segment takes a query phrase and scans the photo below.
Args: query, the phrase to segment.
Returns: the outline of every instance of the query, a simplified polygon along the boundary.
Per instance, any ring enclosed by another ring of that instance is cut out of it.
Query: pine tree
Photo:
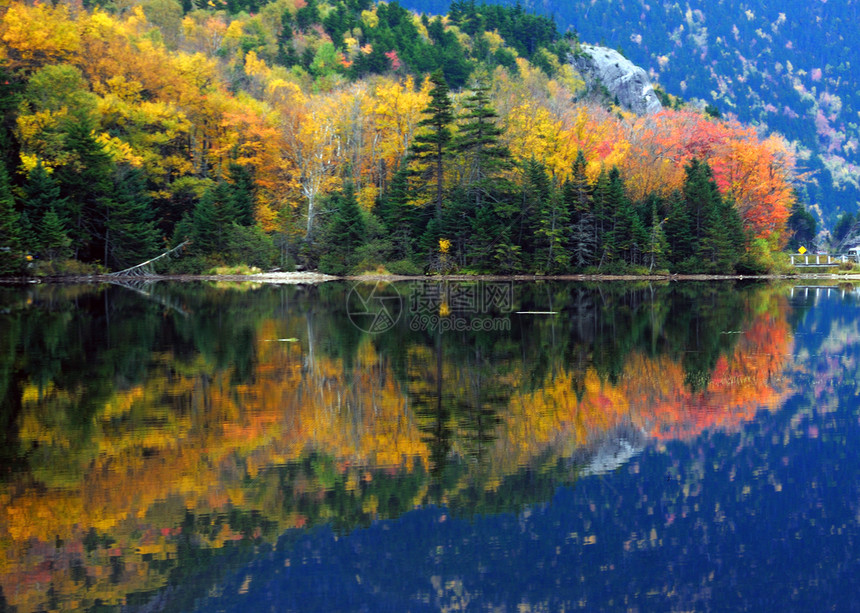
[[[665,260],[668,250],[668,245],[665,232],[663,227],[668,218],[660,219],[658,212],[658,204],[656,199],[651,199],[651,223],[648,232],[647,246],[645,250],[645,254],[646,258],[645,262],[649,268],[649,273],[653,272],[655,267],[661,267],[665,264]]]
[[[465,111],[461,118],[463,122],[460,126],[460,131],[453,147],[466,158],[466,182],[468,192],[473,195],[476,207],[480,207],[486,195],[492,190],[492,178],[511,166],[509,150],[499,142],[504,130],[497,124],[500,115],[490,106],[487,85],[479,80],[471,94],[464,102]]]
[[[18,251],[20,247],[20,223],[19,216],[15,208],[15,203],[5,164],[0,161],[0,248],[7,252],[13,253]]]
[[[441,220],[444,189],[444,162],[449,155],[452,137],[450,127],[454,119],[452,103],[450,97],[450,91],[441,69],[432,73],[430,77],[432,87],[429,93],[431,100],[423,111],[426,116],[418,125],[422,130],[415,135],[412,146],[412,155],[415,160],[427,164],[426,172],[435,182],[435,192],[434,201],[436,218]]]
[[[592,197],[586,173],[587,162],[581,149],[573,165],[571,178],[566,182],[563,188],[563,198],[568,210],[569,224],[568,250],[574,267],[581,269],[593,263],[597,249],[597,240],[595,232],[594,216],[592,212]]]
[[[69,162],[57,169],[55,176],[66,204],[65,211],[57,212],[69,221],[69,234],[73,242],[76,258],[90,261],[102,258],[104,253],[105,226],[113,183],[114,165],[109,155],[93,136],[94,120],[83,112],[70,118],[65,126],[65,146],[70,155]]]
[[[60,187],[47,171],[39,159],[35,166],[29,173],[23,187],[23,195],[24,215],[22,215],[22,231],[25,244],[30,250],[41,254],[48,246],[43,235],[44,220],[47,213],[53,209],[57,219],[63,227],[65,233],[66,221],[62,214],[66,207],[66,200],[60,197]]]
[[[207,190],[195,206],[192,218],[192,239],[195,251],[205,254],[224,253],[227,248],[230,229],[235,218],[235,214],[232,206],[233,202],[230,186],[225,181],[220,181]]]
[[[814,244],[817,228],[817,223],[815,218],[804,206],[799,196],[796,191],[794,201],[788,221],[788,230],[790,233],[790,238],[786,248],[790,251],[795,251],[802,246],[808,249]]]
[[[234,163],[230,163],[228,171],[231,184],[232,198],[232,207],[235,216],[233,221],[242,226],[250,226],[254,224],[254,215],[255,187],[252,171],[250,167]]]
[[[609,219],[608,230],[604,233],[602,263],[608,263],[619,261],[631,262],[631,255],[634,245],[635,213],[631,203],[625,193],[623,180],[617,167],[613,167],[608,174],[608,182],[602,196],[602,206],[605,217]]]
[[[395,252],[395,259],[410,258],[414,250],[414,242],[418,213],[417,207],[411,203],[410,198],[408,178],[408,172],[405,167],[401,167],[394,175],[386,193],[379,205],[379,215],[386,227],[391,237]]]
[[[569,217],[567,207],[559,190],[551,190],[549,196],[540,203],[536,233],[537,251],[535,259],[535,268],[548,274],[556,274],[566,272],[570,264],[570,256],[567,249],[569,226]]]
[[[0,275],[15,274],[20,271],[21,261],[19,257],[20,243],[19,225],[20,221],[19,216],[15,209],[15,204],[5,164],[0,160]]]
[[[594,220],[593,224],[594,240],[596,251],[601,260],[604,252],[604,240],[609,229],[611,229],[611,218],[610,189],[609,174],[602,168],[593,187],[591,195],[592,213]]]
[[[356,249],[365,243],[367,235],[364,219],[357,201],[352,183],[348,182],[340,193],[333,194],[331,198],[333,213],[328,232],[328,242],[331,248],[331,252],[343,259],[349,269],[352,266]]]
[[[682,194],[676,191],[671,194],[668,201],[669,212],[665,225],[665,231],[668,244],[669,260],[674,264],[680,264],[694,255],[694,243],[689,212]]]
[[[713,208],[717,206],[720,196],[709,165],[694,157],[685,168],[686,175],[683,192],[690,218],[692,235],[696,245],[704,236],[707,222]]]
[[[57,213],[55,208],[51,207],[44,216],[41,222],[40,239],[40,251],[47,259],[52,260],[63,259],[68,258],[71,252],[69,248],[71,244],[71,240],[68,236],[65,224],[63,220]]]
[[[520,246],[524,255],[532,258],[539,249],[539,245],[542,239],[538,233],[542,209],[551,196],[552,188],[544,164],[532,158],[525,164],[521,193],[519,222],[516,227],[514,237],[516,244]]]
[[[157,253],[159,246],[159,238],[150,205],[150,199],[146,192],[144,177],[141,171],[128,166],[118,168],[113,197],[111,198],[105,232],[105,263],[122,269],[145,260]]]

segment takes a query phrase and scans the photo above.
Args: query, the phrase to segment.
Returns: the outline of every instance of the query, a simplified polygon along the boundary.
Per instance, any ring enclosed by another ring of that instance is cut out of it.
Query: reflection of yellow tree
[[[217,371],[201,357],[179,364],[170,353],[152,355],[151,371],[145,382],[116,392],[99,407],[85,436],[77,439],[67,417],[82,391],[32,386],[24,388],[19,428],[24,446],[39,445],[32,472],[0,487],[0,584],[8,601],[26,611],[43,607],[48,585],[66,601],[120,603],[127,592],[157,589],[167,578],[150,569],[150,561],[172,557],[186,512],[216,517],[237,509],[259,513],[274,525],[272,534],[307,523],[307,518],[283,501],[277,474],[271,467],[288,465],[313,452],[334,459],[335,478],[344,480],[348,491],[359,491],[376,470],[411,471],[415,462],[430,469],[431,445],[416,413],[421,402],[433,404],[442,387],[444,429],[450,432],[450,454],[475,459],[481,487],[493,490],[504,477],[536,462],[551,462],[598,443],[617,426],[630,424],[656,437],[691,437],[708,428],[732,429],[781,397],[777,381],[791,340],[782,305],[771,305],[754,318],[731,354],[720,359],[705,390],[694,392],[685,387],[683,366],[671,358],[632,353],[616,385],[601,379],[593,368],[555,370],[535,391],[517,392],[524,374],[513,366],[503,377],[486,377],[443,360],[441,379],[437,380],[440,354],[431,347],[413,346],[406,352],[408,383],[399,384],[387,360],[365,340],[348,371],[340,360],[309,355],[299,343],[266,342],[284,336],[280,321],[264,321],[257,330],[256,365],[246,383],[234,384],[231,370]],[[324,496],[331,483],[321,474],[297,476],[291,486],[296,495]],[[201,540],[200,546],[215,547],[250,536],[224,525]],[[74,580],[76,563],[94,580],[88,585]],[[476,484],[475,475],[466,475],[456,489]],[[470,425],[456,419],[470,411],[476,416]],[[110,535],[96,546],[84,547],[88,540]],[[496,411],[482,423],[482,413],[490,404]],[[489,388],[509,390],[500,396],[487,396]],[[376,502],[369,499],[364,510],[373,512]]]

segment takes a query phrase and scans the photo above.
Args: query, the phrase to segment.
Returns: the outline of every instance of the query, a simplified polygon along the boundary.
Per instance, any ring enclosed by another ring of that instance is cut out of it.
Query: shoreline
[[[337,276],[314,272],[278,272],[247,275],[158,275],[123,277],[108,274],[35,278],[31,277],[16,277],[0,278],[0,285],[64,284],[83,283],[110,283],[119,284],[138,281],[153,282],[165,281],[182,282],[207,281],[224,282],[243,282],[279,285],[318,284],[335,281],[363,282],[456,281],[504,281],[527,282],[546,281],[605,282],[621,281],[625,282],[638,281],[761,281],[819,279],[833,281],[860,281],[860,273],[839,274],[831,273],[809,273],[758,275],[710,275],[704,274],[682,275],[678,274],[644,275],[588,275],[584,274],[554,275],[438,275],[433,276],[378,274]]]

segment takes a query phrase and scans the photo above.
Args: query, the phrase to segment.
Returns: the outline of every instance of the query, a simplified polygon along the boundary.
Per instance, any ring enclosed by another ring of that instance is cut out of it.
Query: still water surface
[[[282,286],[182,284],[0,288],[0,611],[487,611],[860,611],[860,314],[854,288],[812,289],[788,286],[720,284],[476,284],[437,284]]]

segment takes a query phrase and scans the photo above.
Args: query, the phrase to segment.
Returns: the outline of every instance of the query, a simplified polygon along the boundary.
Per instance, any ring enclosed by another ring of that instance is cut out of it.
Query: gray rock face
[[[640,115],[653,114],[662,110],[662,106],[654,91],[646,72],[625,58],[615,50],[604,47],[589,45],[580,45],[584,55],[571,56],[571,61],[591,88],[599,83],[605,86],[611,95],[617,98],[622,107]]]

